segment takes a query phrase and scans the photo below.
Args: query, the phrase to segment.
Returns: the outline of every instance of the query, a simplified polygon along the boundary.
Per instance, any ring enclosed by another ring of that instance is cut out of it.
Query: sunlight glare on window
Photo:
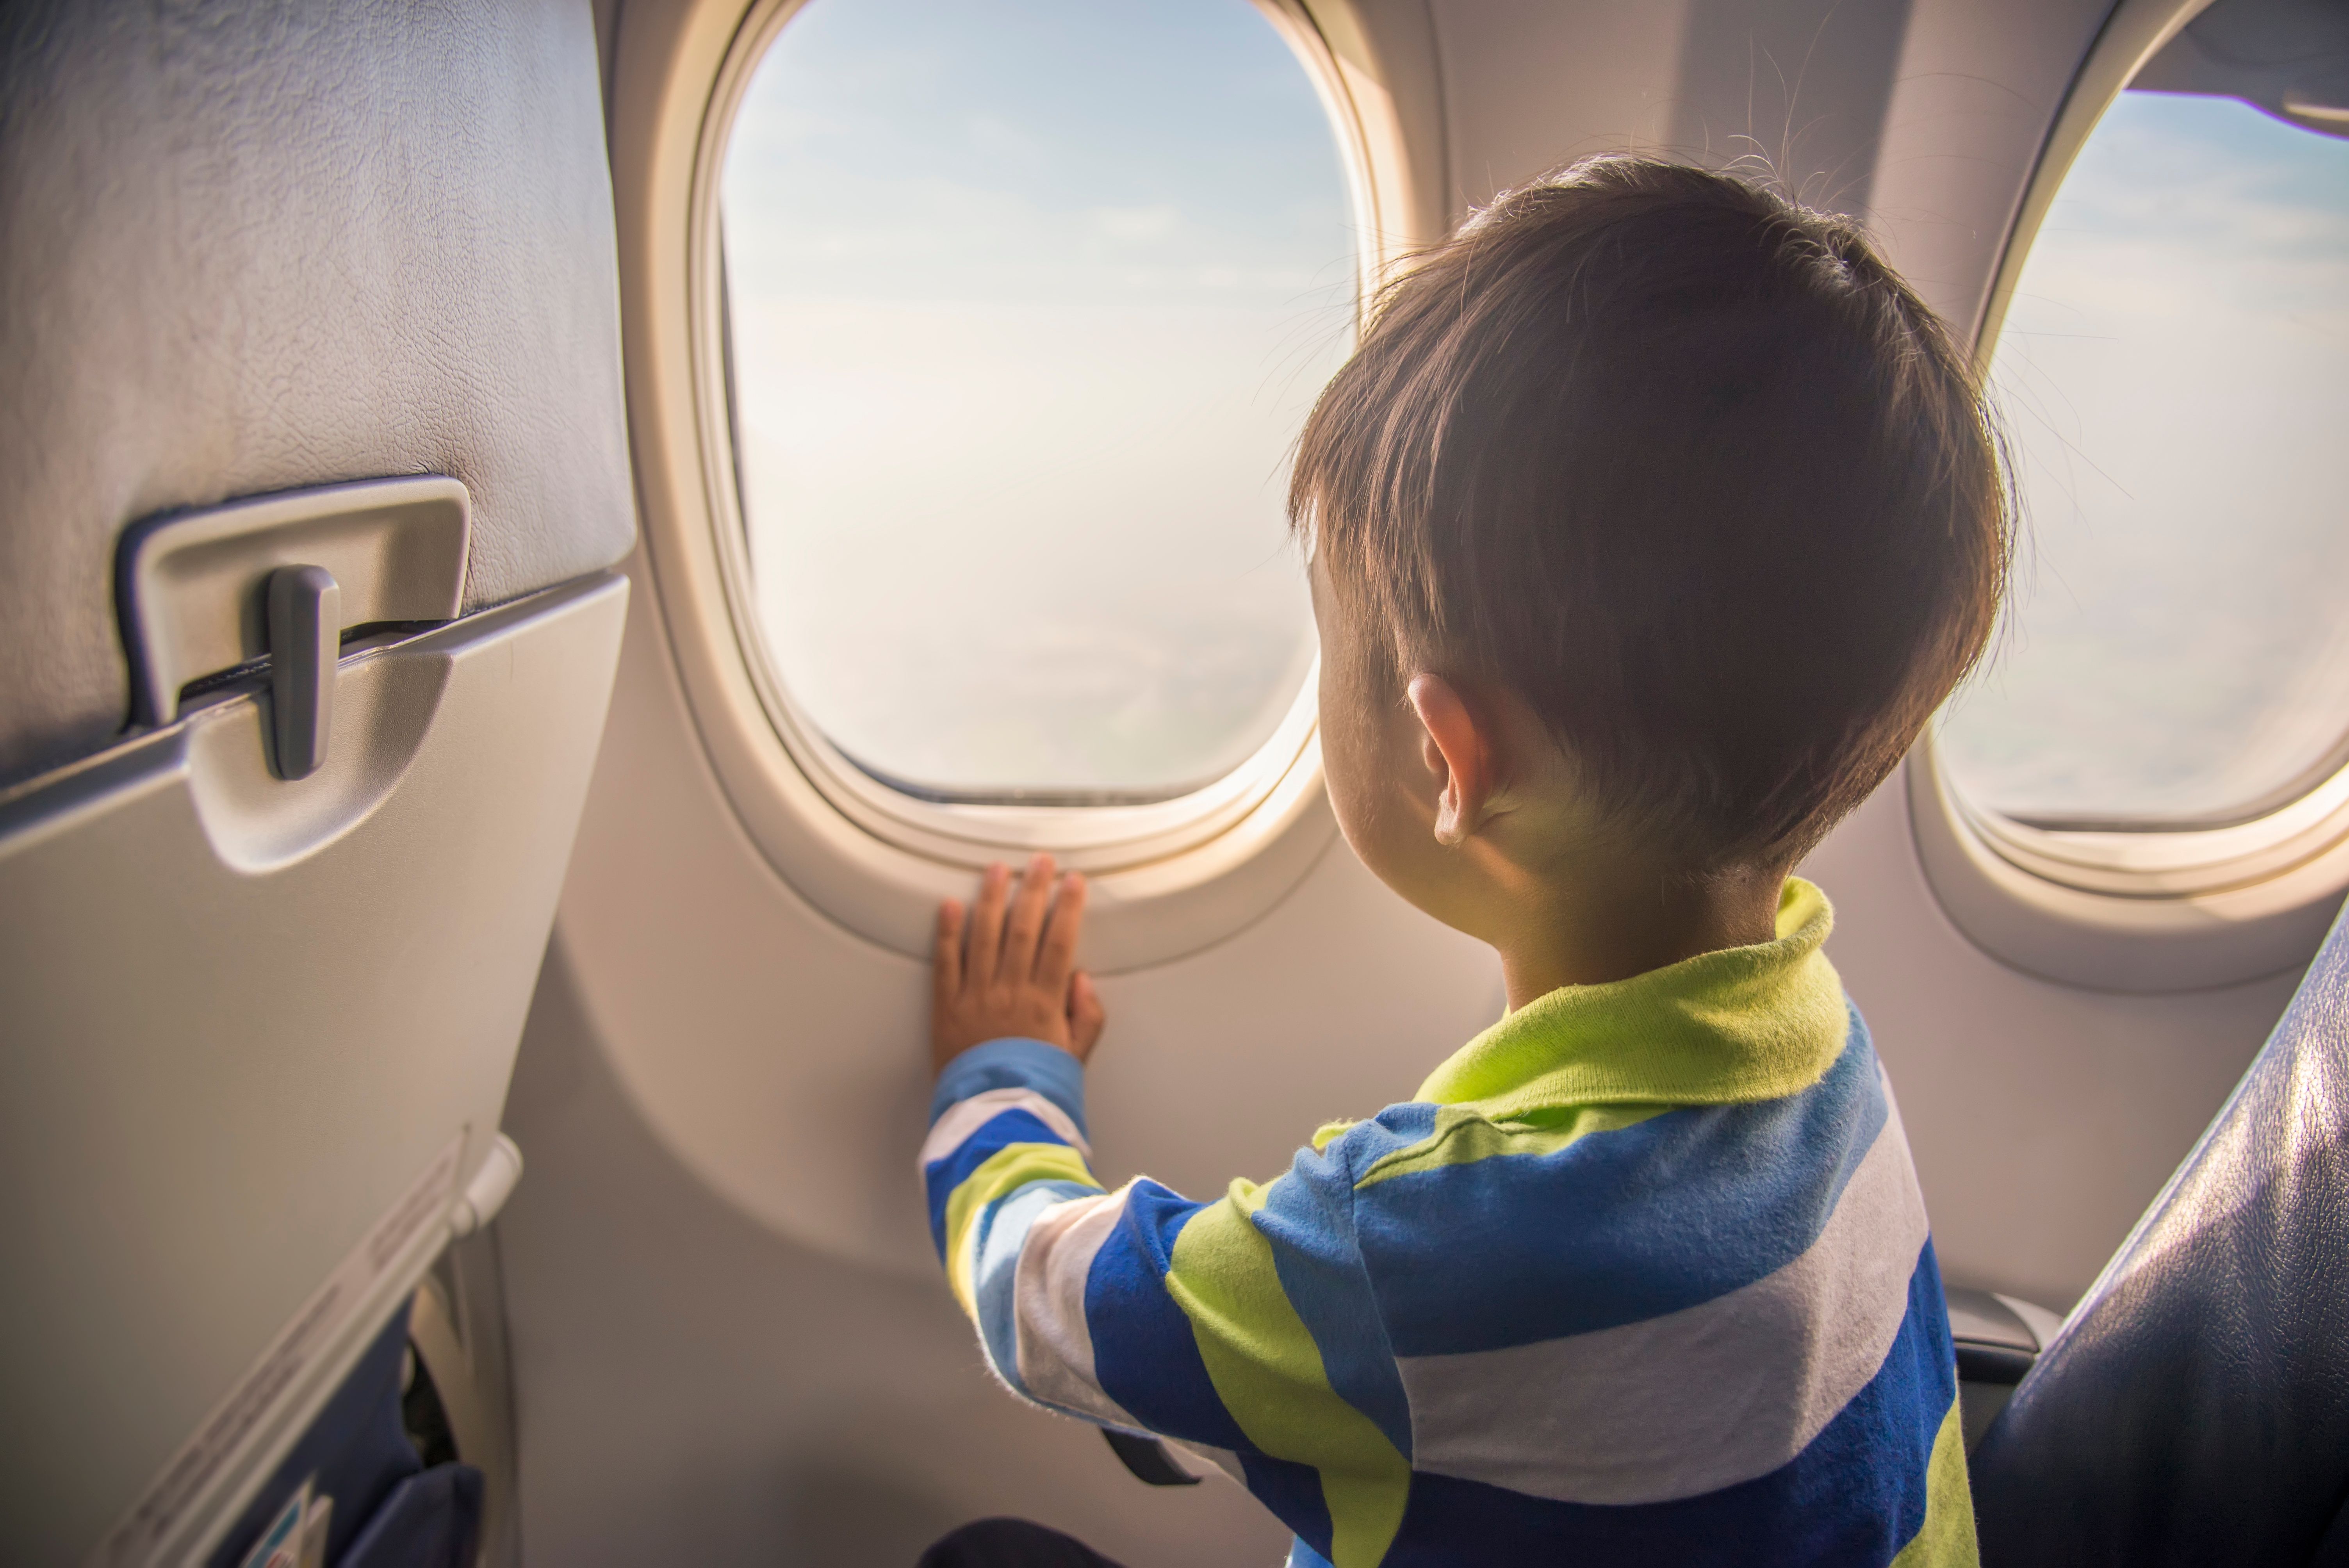
[[[1281,521],[1288,449],[1313,398],[1351,346],[1357,239],[1336,133],[1299,60],[1247,0],[813,0],[782,27],[750,86],[727,152],[721,196],[739,466],[759,624],[781,681],[812,724],[867,772],[938,799],[1159,799],[1214,780],[1261,747],[1296,702],[1314,651],[1302,573]]]

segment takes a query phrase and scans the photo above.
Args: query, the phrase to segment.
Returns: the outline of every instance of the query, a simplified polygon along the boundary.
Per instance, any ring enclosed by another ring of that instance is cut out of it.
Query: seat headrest
[[[620,366],[614,235],[593,17],[585,0],[349,0],[319,5],[160,6],[136,0],[19,0],[0,22],[0,786],[101,745],[126,722],[130,694],[112,593],[116,542],[128,524],[158,513],[319,483],[430,471],[455,476],[473,498],[466,608],[493,604],[617,561],[634,537]]]

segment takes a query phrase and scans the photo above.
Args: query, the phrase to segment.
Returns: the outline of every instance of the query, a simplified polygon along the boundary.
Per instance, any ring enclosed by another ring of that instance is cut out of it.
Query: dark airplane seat
[[[2285,1015],[2209,1130],[1993,1422],[1971,1460],[1982,1561],[1992,1568],[2096,1565],[2349,1563],[2349,917],[2337,922]]]
[[[506,1085],[602,728],[627,588],[611,569],[633,541],[612,219],[596,45],[589,0],[359,0],[178,6],[130,0],[23,0],[0,7],[0,1541],[26,1565],[207,1562],[288,1488],[331,1493],[330,1465],[279,1477],[289,1455],[337,1452],[357,1387],[434,1259],[487,1216],[518,1169],[499,1131]],[[335,1551],[378,1568],[464,1557],[481,1477],[441,1465],[335,1499]]]

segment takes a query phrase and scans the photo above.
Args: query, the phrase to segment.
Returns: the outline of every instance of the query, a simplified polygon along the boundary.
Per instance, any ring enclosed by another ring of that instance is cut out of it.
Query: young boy
[[[1321,646],[1320,738],[1331,804],[1354,852],[1402,897],[1499,951],[1510,1011],[1435,1068],[1412,1102],[1318,1132],[1282,1177],[1199,1204],[1145,1179],[1104,1193],[1088,1167],[1081,1079],[1103,1010],[1074,959],[1085,888],[1040,857],[1019,885],[991,868],[972,911],[941,909],[935,962],[936,1123],[923,1151],[936,1240],[993,1368],[1017,1394],[1097,1423],[1172,1438],[1223,1465],[1297,1532],[1291,1563],[1961,1563],[1976,1559],[1948,1325],[1926,1217],[1899,1119],[1864,1026],[1823,952],[1830,906],[1790,868],[1883,779],[1986,643],[2003,583],[2011,522],[1994,440],[1964,354],[1851,227],[1725,177],[1651,161],[1608,158],[1503,198],[1387,291],[1361,349],[1322,396],[1300,440],[1289,510],[1309,552]]]

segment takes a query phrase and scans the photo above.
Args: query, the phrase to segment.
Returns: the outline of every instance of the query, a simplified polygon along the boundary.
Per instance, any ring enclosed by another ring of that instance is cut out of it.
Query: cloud
[[[1096,207],[1087,214],[1095,232],[1116,242],[1139,242],[1161,240],[1173,234],[1181,226],[1182,215],[1174,206],[1164,203],[1140,207]]]

